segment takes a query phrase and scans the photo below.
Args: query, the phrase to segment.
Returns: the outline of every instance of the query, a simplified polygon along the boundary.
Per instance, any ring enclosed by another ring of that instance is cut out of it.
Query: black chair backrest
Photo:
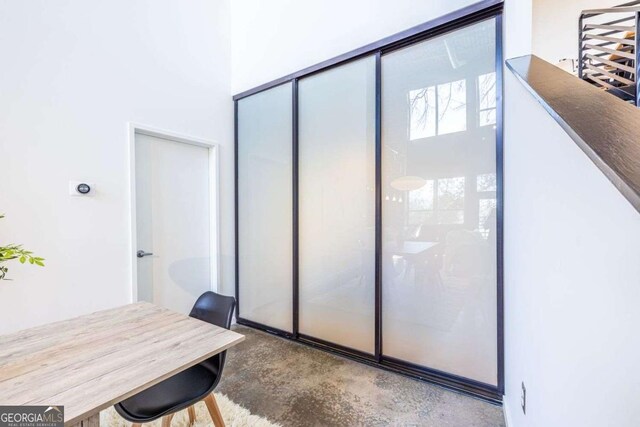
[[[230,328],[233,312],[235,308],[236,302],[234,297],[221,295],[211,291],[209,291],[202,294],[195,303],[189,315],[200,320],[228,329]]]
[[[234,297],[221,295],[211,291],[204,293],[198,298],[189,315],[200,320],[228,329],[230,328],[233,312],[236,305],[236,301]],[[202,364],[213,369],[217,372],[217,378],[212,389],[215,387],[220,380],[226,357],[226,350],[202,362]]]

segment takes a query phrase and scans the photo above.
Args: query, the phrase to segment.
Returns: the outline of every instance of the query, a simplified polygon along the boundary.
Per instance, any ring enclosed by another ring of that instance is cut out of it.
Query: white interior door
[[[136,227],[137,255],[137,299],[154,303],[182,313],[188,313],[198,296],[211,289],[210,218],[210,183],[209,148],[136,133],[135,138]]]

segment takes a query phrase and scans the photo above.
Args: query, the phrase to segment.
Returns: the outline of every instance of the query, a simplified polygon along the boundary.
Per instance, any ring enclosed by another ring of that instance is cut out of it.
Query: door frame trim
[[[209,153],[209,181],[210,203],[210,252],[211,264],[210,275],[211,283],[210,290],[216,292],[220,291],[220,224],[219,201],[219,168],[220,149],[219,144],[215,141],[158,128],[151,126],[133,122],[127,122],[129,161],[129,186],[130,238],[129,246],[130,252],[131,289],[130,298],[131,302],[137,302],[137,259],[136,255],[137,247],[136,212],[136,185],[135,174],[136,170],[135,147],[136,135],[145,135],[196,146],[207,148]]]

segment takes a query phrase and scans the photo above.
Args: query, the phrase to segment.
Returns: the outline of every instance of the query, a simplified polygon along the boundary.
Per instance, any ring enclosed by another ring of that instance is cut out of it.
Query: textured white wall
[[[8,217],[0,222],[0,242],[19,242],[47,259],[45,269],[11,266],[12,282],[0,282],[0,333],[130,302],[131,289],[128,137],[126,123],[130,121],[218,141],[221,146],[221,197],[223,292],[233,292],[233,195],[232,104],[230,100],[230,21],[227,1],[112,0],[108,2],[73,0],[0,1],[0,50],[3,64],[0,82],[0,145],[1,158],[0,209]],[[96,197],[86,198],[68,196],[68,180],[85,180],[95,184]]]
[[[476,2],[475,0],[427,0],[423,1],[409,0],[355,0],[343,1],[339,0],[309,1],[302,2],[294,0],[232,0],[232,89],[235,94],[360,47]]]
[[[506,403],[512,427],[565,426],[588,427],[611,426],[637,426],[640,418],[640,406],[637,399],[640,394],[640,339],[637,332],[640,321],[640,215],[524,88],[507,72],[507,88],[508,136],[505,143],[505,251]],[[527,414],[521,413],[520,398],[522,380],[527,387]]]

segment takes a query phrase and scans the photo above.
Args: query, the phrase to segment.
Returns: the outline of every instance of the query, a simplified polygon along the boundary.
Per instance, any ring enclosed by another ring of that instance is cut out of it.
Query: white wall
[[[503,58],[506,59],[530,54],[532,47],[532,16],[533,0],[505,0],[504,6],[503,27]],[[510,82],[505,82],[505,96],[509,95],[509,86]],[[510,111],[505,111],[505,117],[509,117]],[[504,70],[506,73],[506,66]]]
[[[533,0],[505,0],[503,28],[503,55],[505,59],[531,54],[532,44],[532,16]],[[504,80],[503,85],[504,107],[503,116],[504,176],[506,190],[505,199],[510,198],[511,173],[517,173],[517,169],[508,168],[511,143],[518,140],[520,131],[516,126],[516,118],[520,113],[510,108],[511,102],[510,98],[517,95],[520,83],[509,76],[510,71],[503,65]],[[503,409],[508,427],[517,427],[511,414],[512,406],[517,409],[516,402],[520,392],[511,388],[506,390],[503,402]],[[511,291],[509,278],[504,276],[504,334],[506,338],[511,331]],[[507,238],[511,233],[511,224],[517,227],[517,221],[507,221],[508,217],[505,214],[504,223],[504,233]],[[504,270],[511,261],[509,248],[503,248]],[[505,382],[512,380],[511,364],[505,361]],[[505,357],[511,356],[510,342],[505,340]],[[506,205],[508,200],[504,200]]]
[[[640,215],[522,86],[509,71],[505,71],[505,229],[504,233],[505,313],[505,375],[506,379],[505,410],[510,427],[567,426],[636,426],[640,417],[640,406],[636,403],[640,390],[640,341],[636,332],[640,319],[637,302],[640,297]],[[531,42],[525,29],[531,24],[531,14],[527,14],[525,1],[506,0],[505,58],[526,54]],[[554,15],[546,34],[550,48],[575,48],[573,35],[562,34],[566,27],[577,33],[577,26],[566,18],[572,14],[563,9]],[[575,7],[576,2],[553,2],[534,0],[534,29],[540,17],[540,4],[544,3],[548,12],[561,9],[571,3],[576,11],[594,5]],[[527,389],[527,414],[523,415],[520,405],[521,384],[523,380]],[[553,53],[536,52],[551,62],[566,56],[561,49]],[[539,24],[534,33],[534,46],[542,40]]]
[[[476,0],[428,0],[424,1],[406,0],[351,0],[347,1],[331,0],[304,2],[293,0],[232,0],[232,89],[235,94],[360,47],[476,2]]]
[[[8,217],[0,222],[0,242],[19,242],[47,259],[45,269],[10,265],[11,282],[0,282],[0,333],[130,302],[131,272],[130,260],[129,169],[127,124],[128,120],[220,142],[221,152],[223,292],[233,293],[233,193],[232,104],[230,100],[230,68],[229,13],[227,1],[112,0],[107,2],[75,0],[0,1],[0,50],[3,62],[0,89],[0,150],[1,154],[0,209]],[[85,180],[95,183],[96,196],[91,198],[69,197],[68,180]]]
[[[640,215],[542,108],[509,73],[507,78],[510,89],[506,109],[518,112],[510,117],[511,134],[505,145],[506,204],[505,209],[506,361],[506,400],[513,426],[636,426],[640,417],[640,406],[637,399],[640,394],[640,340],[638,336],[640,287]],[[527,415],[523,415],[519,405],[521,381],[527,386]]]
[[[557,63],[563,59],[578,59],[578,21],[581,10],[612,7],[617,4],[625,3],[626,0],[533,0],[533,53],[553,64]]]

